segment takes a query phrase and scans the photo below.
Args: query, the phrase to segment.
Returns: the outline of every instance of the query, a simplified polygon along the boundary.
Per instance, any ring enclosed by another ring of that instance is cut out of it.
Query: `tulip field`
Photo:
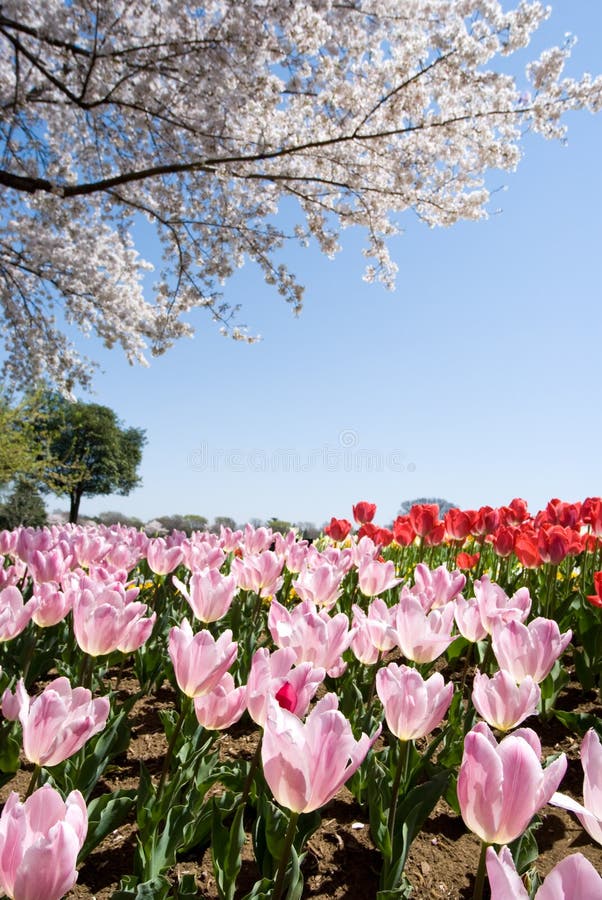
[[[436,504],[416,505],[389,528],[377,525],[377,507],[365,500],[353,506],[353,521],[334,517],[314,543],[263,527],[155,537],[125,526],[57,526],[0,532],[0,892],[13,900],[197,898],[233,900],[492,898],[496,900],[588,900],[602,897],[602,498],[570,503],[554,500],[534,515],[519,498],[504,507],[448,511],[441,519]]]

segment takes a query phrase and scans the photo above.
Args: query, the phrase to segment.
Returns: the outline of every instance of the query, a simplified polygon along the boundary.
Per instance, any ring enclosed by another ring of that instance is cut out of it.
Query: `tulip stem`
[[[409,749],[410,741],[406,741],[400,740],[397,766],[392,789],[391,804],[389,809],[388,824],[388,829],[391,841],[391,846],[393,846],[393,838],[395,826],[395,821],[397,805],[400,787],[403,775],[404,786],[407,779],[407,769],[409,757]]]
[[[284,840],[284,844],[279,864],[272,900],[280,900],[283,891],[285,875],[296,831],[299,813],[291,811],[291,815]]]
[[[87,689],[91,689],[93,657],[85,652],[82,658],[79,675],[79,679],[80,685]]]
[[[485,879],[486,863],[486,852],[489,845],[484,841],[482,841],[474,889],[473,896],[473,900],[482,900]]]
[[[246,777],[240,801],[240,805],[245,804],[248,798],[253,780],[261,758],[262,735],[261,733],[256,750],[250,764],[250,767]]]
[[[182,703],[181,710],[170,739],[165,757],[160,779],[157,789],[155,798],[155,802],[158,802],[161,796],[168,773],[176,741],[180,733],[190,705],[190,698],[185,695],[182,699]]]
[[[32,794],[37,785],[41,772],[41,765],[35,764],[33,772],[26,792],[25,799],[26,799]]]

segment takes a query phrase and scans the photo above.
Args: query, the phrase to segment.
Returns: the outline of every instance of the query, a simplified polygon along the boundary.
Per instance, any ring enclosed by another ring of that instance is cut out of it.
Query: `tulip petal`
[[[529,896],[517,872],[509,849],[506,846],[502,847],[498,857],[492,847],[488,847],[486,855],[487,874],[491,891],[491,900],[528,900]]]

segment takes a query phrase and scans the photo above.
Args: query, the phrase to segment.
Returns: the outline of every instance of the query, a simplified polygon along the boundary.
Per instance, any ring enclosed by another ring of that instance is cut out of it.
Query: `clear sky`
[[[362,234],[343,233],[343,251],[331,262],[313,248],[285,255],[307,285],[304,311],[298,319],[249,265],[223,288],[227,300],[244,304],[239,318],[264,339],[251,347],[223,339],[202,310],[191,318],[198,332],[145,369],[129,367],[117,350],[106,351],[90,340],[78,345],[105,369],[95,377],[95,395],[80,397],[112,407],[126,424],[146,428],[148,440],[141,469],[143,485],[127,497],[101,497],[82,500],[81,515],[116,509],[145,520],[165,514],[229,515],[241,523],[253,517],[323,522],[332,515],[350,517],[352,503],[362,498],[378,503],[378,522],[391,521],[403,500],[438,495],[466,507],[502,504],[519,494],[535,511],[555,495],[570,501],[602,493],[601,345],[602,341],[602,116],[578,113],[570,115],[567,145],[532,137],[525,139],[523,160],[516,174],[492,173],[488,183],[504,188],[492,197],[489,220],[430,231],[408,213],[405,233],[391,245],[400,272],[395,293],[363,282]],[[562,41],[567,30],[579,36],[568,74],[602,71],[602,0],[555,0],[552,15],[527,55]],[[152,262],[152,246],[140,248]],[[49,509],[66,505],[50,498]]]

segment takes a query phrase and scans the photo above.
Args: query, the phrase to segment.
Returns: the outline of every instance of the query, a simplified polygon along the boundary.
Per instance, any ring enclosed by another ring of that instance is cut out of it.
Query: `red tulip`
[[[537,568],[542,562],[538,549],[536,533],[533,528],[528,531],[516,532],[514,543],[514,552],[521,564],[527,568]]]
[[[593,605],[602,608],[602,571],[598,571],[594,573],[594,586],[595,594],[587,596],[587,600]]]
[[[337,519],[332,516],[330,523],[324,529],[325,534],[335,541],[342,541],[347,537],[351,529],[351,523],[345,519]]]
[[[412,526],[417,535],[424,538],[428,534],[439,524],[438,518],[439,516],[439,506],[436,504],[416,504],[411,509],[409,513],[409,518]]]
[[[362,525],[371,522],[374,518],[376,511],[376,504],[365,501],[361,501],[354,505],[352,509],[354,518],[357,524]]]
[[[472,510],[461,510],[456,508],[452,508],[446,512],[444,519],[446,536],[451,540],[464,541],[466,537],[470,534],[476,518],[476,511]]]
[[[416,535],[408,516],[398,516],[393,524],[393,534],[395,542],[400,546],[409,546],[414,542]]]
[[[443,541],[445,537],[445,526],[443,522],[439,522],[424,538],[424,545],[430,547],[439,546]]]
[[[581,503],[576,503],[572,504],[556,499],[551,499],[546,507],[545,514],[547,517],[547,523],[560,525],[564,527],[575,527],[579,521],[581,516]]]
[[[480,555],[479,551],[471,555],[465,552],[460,552],[456,558],[456,564],[459,569],[470,570],[477,566]]]
[[[500,523],[500,511],[489,506],[482,506],[477,513],[476,521],[473,527],[473,534],[482,537],[487,534],[491,534],[496,530]]]
[[[590,525],[592,533],[598,537],[602,537],[602,498],[588,498],[582,503],[581,515],[582,521]]]
[[[495,552],[499,557],[505,558],[511,555],[514,548],[514,541],[515,529],[506,525],[502,525],[492,534],[492,545]]]

